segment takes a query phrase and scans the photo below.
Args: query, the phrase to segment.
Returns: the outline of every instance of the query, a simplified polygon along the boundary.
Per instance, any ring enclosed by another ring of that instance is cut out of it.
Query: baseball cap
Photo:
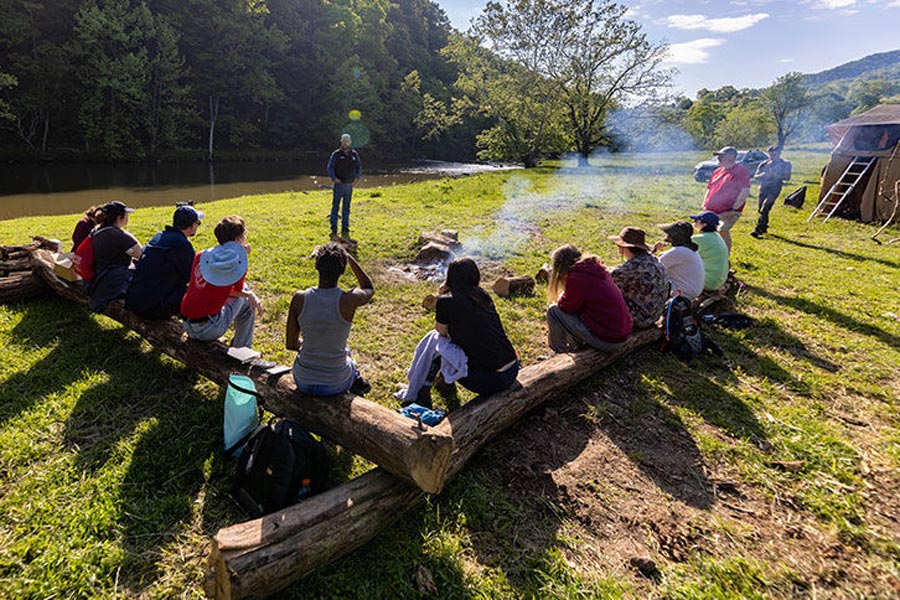
[[[103,213],[111,217],[119,217],[124,215],[127,213],[132,213],[136,211],[132,208],[130,208],[120,201],[111,201],[102,206]]]
[[[732,155],[737,156],[738,152],[734,146],[725,146],[718,151],[713,153],[714,156],[725,155]]]
[[[720,220],[717,214],[711,211],[706,210],[694,215],[688,215],[693,220],[698,220],[709,226],[715,227],[719,225]]]
[[[192,206],[188,205],[184,205],[178,207],[175,211],[173,217],[173,226],[179,229],[185,229],[197,222],[205,218],[205,213],[196,209]]]

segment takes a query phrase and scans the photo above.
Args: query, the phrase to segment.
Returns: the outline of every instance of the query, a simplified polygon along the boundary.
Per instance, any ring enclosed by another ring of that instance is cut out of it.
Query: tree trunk
[[[219,94],[211,94],[209,97],[209,125],[208,148],[208,160],[213,161],[215,127],[219,110]]]
[[[532,154],[526,154],[522,159],[525,168],[534,168],[538,166],[538,159]]]
[[[0,276],[0,304],[7,304],[30,299],[41,295],[47,293],[48,287],[41,278],[29,270],[11,273],[7,276]]]
[[[585,168],[590,167],[589,156],[586,152],[579,152],[578,157],[578,167]]]
[[[434,428],[423,426],[391,409],[352,394],[328,397],[305,396],[299,393],[289,373],[277,378],[270,377],[263,368],[240,364],[228,356],[228,348],[219,342],[201,342],[184,338],[181,324],[174,320],[144,320],[125,310],[122,301],[114,301],[107,306],[104,314],[141,334],[151,345],[214,381],[224,384],[232,373],[245,374],[254,379],[265,408],[278,416],[288,418],[384,468],[429,492],[438,492],[445,481],[452,449],[452,434],[445,432],[436,435]],[[53,272],[53,261],[48,252],[39,250],[32,253],[32,265],[54,291],[66,298],[85,305],[88,299],[82,291],[57,278]]]
[[[206,586],[208,595],[220,599],[235,599],[267,596],[282,589],[311,571],[348,553],[374,537],[391,524],[402,514],[418,506],[424,499],[425,495],[381,469],[375,469],[362,476],[301,503],[258,519],[221,529],[213,540]],[[450,472],[455,474],[485,444],[556,393],[568,388],[641,346],[656,342],[662,336],[659,328],[635,333],[617,352],[607,354],[592,350],[571,354],[560,354],[544,362],[524,368],[517,377],[521,384],[506,392],[476,399],[451,414],[436,427],[452,432],[456,449],[451,459]]]

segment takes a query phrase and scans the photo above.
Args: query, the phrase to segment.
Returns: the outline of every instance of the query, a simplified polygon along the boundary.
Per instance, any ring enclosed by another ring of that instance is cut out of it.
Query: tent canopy
[[[837,145],[843,137],[852,127],[867,126],[882,126],[893,125],[900,126],[900,104],[887,104],[877,106],[867,111],[832,124],[826,127],[828,133],[833,145]]]

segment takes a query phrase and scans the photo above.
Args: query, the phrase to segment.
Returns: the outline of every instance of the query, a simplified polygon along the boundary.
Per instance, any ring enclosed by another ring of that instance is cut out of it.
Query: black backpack
[[[247,442],[237,462],[235,478],[235,498],[253,519],[281,509],[322,491],[329,469],[329,461],[323,445],[292,420],[281,419],[260,425]]]
[[[718,346],[706,337],[701,330],[700,323],[693,310],[691,302],[682,295],[675,295],[667,303],[665,315],[665,340],[662,347],[663,351],[671,351],[683,360],[689,362],[706,351],[711,351],[721,357],[722,353]]]

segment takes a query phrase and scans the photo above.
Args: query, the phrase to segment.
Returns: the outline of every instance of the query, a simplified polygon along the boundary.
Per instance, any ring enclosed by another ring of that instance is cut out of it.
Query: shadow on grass
[[[897,269],[900,268],[900,262],[893,261],[844,251],[828,247],[815,245],[789,238],[776,234],[771,234],[768,236],[781,242],[793,245],[806,249],[824,252],[841,258],[862,262],[876,262],[885,266]]]
[[[865,323],[851,316],[834,309],[804,298],[780,295],[755,286],[748,286],[747,290],[761,297],[769,299],[777,303],[823,319],[841,328],[874,338],[888,346],[895,348],[900,347],[900,337],[871,324]]]
[[[26,306],[24,316],[11,333],[16,344],[27,347],[52,346],[52,350],[27,371],[9,378],[2,389],[3,420],[12,418],[48,396],[84,381],[88,373],[100,381],[82,391],[71,409],[59,416],[66,420],[61,449],[74,454],[75,467],[85,479],[108,482],[109,488],[99,502],[113,504],[111,516],[93,515],[78,500],[58,510],[73,511],[72,520],[85,520],[83,544],[88,547],[93,536],[121,538],[124,560],[110,560],[108,577],[137,593],[147,592],[166,569],[167,548],[181,533],[193,527],[198,498],[204,496],[203,513],[227,513],[227,487],[232,469],[221,453],[222,402],[212,402],[196,389],[197,374],[145,347],[136,335],[127,335],[123,328],[104,329],[86,310],[58,298]],[[204,518],[208,535],[215,532],[217,518]]]

